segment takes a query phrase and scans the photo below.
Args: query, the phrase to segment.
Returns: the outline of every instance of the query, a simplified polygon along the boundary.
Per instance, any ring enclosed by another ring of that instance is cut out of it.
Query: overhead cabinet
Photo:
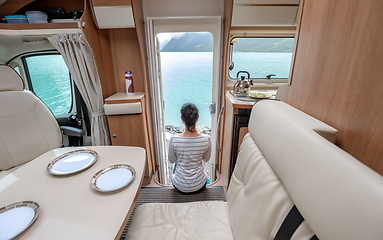
[[[125,28],[134,28],[135,26],[132,7],[130,0],[115,0],[111,1],[101,0],[91,0],[92,8],[98,28],[102,29]]]

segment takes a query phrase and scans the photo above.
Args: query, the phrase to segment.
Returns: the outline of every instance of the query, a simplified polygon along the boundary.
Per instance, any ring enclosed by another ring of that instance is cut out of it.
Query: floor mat
[[[226,197],[223,186],[213,186],[211,187],[207,187],[200,192],[196,193],[185,194],[178,191],[172,187],[164,187],[160,188],[154,187],[145,187],[141,188],[140,192],[133,210],[129,220],[119,240],[124,240],[128,230],[131,221],[134,215],[135,210],[141,205],[145,203],[181,203],[185,202],[206,201],[226,201]]]

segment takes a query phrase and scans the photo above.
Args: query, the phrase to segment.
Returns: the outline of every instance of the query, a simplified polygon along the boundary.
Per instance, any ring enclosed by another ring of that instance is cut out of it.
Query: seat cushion
[[[32,93],[28,91],[8,91],[4,92],[0,92],[0,154],[1,158],[0,165],[0,170],[7,170],[13,167],[27,162],[52,149],[61,147],[62,141],[61,131],[57,122],[53,115],[43,102]]]
[[[180,203],[150,203],[141,205],[135,212],[133,219],[129,227],[126,239],[135,240],[145,239],[146,240],[150,239],[163,240],[167,239],[188,240],[210,240],[214,239],[227,240],[232,240],[233,237],[229,223],[227,207],[226,202],[216,201],[206,201],[202,202]]]

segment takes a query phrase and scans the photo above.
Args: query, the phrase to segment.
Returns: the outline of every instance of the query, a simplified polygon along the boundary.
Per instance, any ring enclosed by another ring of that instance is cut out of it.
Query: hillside
[[[177,37],[173,37],[169,42],[165,42],[165,46],[161,46],[161,52],[211,52],[213,48],[213,36],[209,33],[186,33]],[[234,44],[234,51],[245,52],[292,52],[294,43],[294,38],[259,38],[255,41],[254,39],[250,38],[237,38],[238,42]]]
[[[186,33],[181,36],[176,38],[173,37],[161,50],[163,52],[212,52],[213,46],[213,36],[209,33]]]
[[[259,38],[256,40],[253,38],[237,38],[238,42],[234,44],[234,51],[245,52],[292,52],[293,50],[294,42],[294,38]]]

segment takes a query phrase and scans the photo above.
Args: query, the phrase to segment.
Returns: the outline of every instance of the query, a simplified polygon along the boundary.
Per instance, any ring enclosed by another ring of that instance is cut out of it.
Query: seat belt
[[[274,236],[274,240],[289,240],[300,225],[304,220],[303,216],[300,213],[296,206],[294,205],[284,220],[275,237]],[[319,240],[315,234],[310,240]]]

